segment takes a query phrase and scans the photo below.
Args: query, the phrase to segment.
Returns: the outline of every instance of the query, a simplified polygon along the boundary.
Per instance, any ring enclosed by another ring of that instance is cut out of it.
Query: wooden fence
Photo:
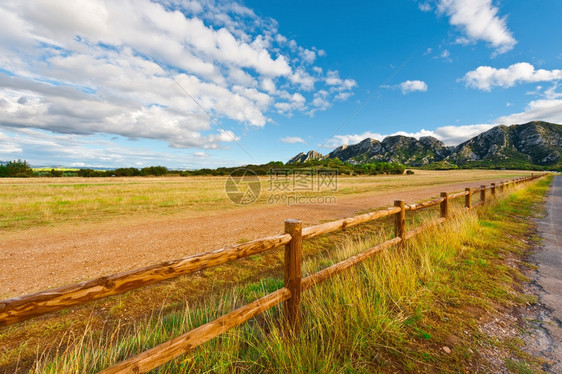
[[[288,330],[295,333],[299,330],[301,293],[317,284],[326,280],[392,246],[403,245],[404,241],[431,227],[444,222],[449,216],[449,205],[451,200],[465,196],[465,209],[471,209],[485,203],[487,198],[486,191],[490,191],[491,197],[495,197],[497,190],[503,192],[507,187],[536,179],[542,176],[533,175],[474,189],[468,188],[461,192],[450,194],[444,191],[439,198],[407,206],[403,200],[396,200],[393,207],[302,229],[302,221],[290,219],[285,221],[285,233],[180,259],[40,292],[0,301],[0,327],[27,320],[45,314],[136,289],[165,280],[185,275],[279,247],[285,246],[284,269],[284,287],[236,310],[102,371],[101,373],[144,373],[165,363],[277,305],[284,302],[286,325]],[[372,221],[394,215],[394,238],[377,245],[349,258],[302,279],[302,241],[321,235]],[[414,211],[440,204],[440,217],[409,231],[405,227],[406,211]],[[476,193],[480,193],[480,201],[473,205],[471,196]]]

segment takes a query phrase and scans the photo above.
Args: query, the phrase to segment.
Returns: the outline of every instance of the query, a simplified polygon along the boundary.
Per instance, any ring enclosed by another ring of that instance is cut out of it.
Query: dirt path
[[[186,256],[257,238],[282,232],[284,220],[288,218],[302,219],[305,227],[322,221],[348,217],[367,209],[392,205],[393,200],[406,198],[408,204],[438,195],[442,191],[460,191],[467,187],[477,187],[497,180],[483,180],[469,183],[441,185],[411,190],[404,189],[394,192],[375,192],[361,195],[337,197],[337,205],[258,206],[184,218],[171,217],[147,222],[134,217],[129,220],[116,220],[99,224],[74,226],[66,225],[50,228],[34,228],[11,235],[5,235],[0,243],[0,299],[6,298],[80,281]]]

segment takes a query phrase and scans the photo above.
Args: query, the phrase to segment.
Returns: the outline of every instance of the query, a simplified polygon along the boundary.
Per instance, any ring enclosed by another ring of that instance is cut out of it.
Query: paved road
[[[539,295],[541,303],[551,310],[549,318],[542,325],[547,330],[550,340],[549,353],[556,362],[549,368],[554,373],[562,373],[562,176],[556,176],[547,197],[546,206],[546,216],[538,222],[538,230],[544,241],[541,247],[531,258],[538,266],[538,275],[536,282],[542,289]]]

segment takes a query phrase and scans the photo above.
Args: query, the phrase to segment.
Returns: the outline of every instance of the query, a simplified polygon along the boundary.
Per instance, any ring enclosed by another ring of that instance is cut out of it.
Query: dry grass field
[[[306,332],[294,344],[282,339],[277,323],[281,319],[279,307],[215,340],[155,372],[341,372],[342,367],[351,372],[398,371],[471,371],[467,364],[476,364],[482,339],[474,322],[497,306],[504,308],[530,301],[513,290],[519,274],[503,264],[506,251],[522,251],[529,220],[549,183],[543,180],[539,190],[528,191],[522,186],[513,190],[515,195],[491,203],[483,212],[460,216],[446,227],[432,231],[408,245],[404,251],[386,253],[322,288],[314,289],[305,298]],[[79,219],[62,219],[53,223],[4,231],[0,249],[0,283],[8,294],[15,295],[73,281],[75,277],[87,278],[155,262],[162,257],[175,258],[182,254],[201,251],[205,245],[216,248],[225,241],[238,242],[273,231],[280,232],[284,218],[300,217],[308,224],[391,204],[392,199],[401,197],[412,203],[436,195],[441,191],[452,191],[529,173],[468,171],[457,173],[421,172],[413,176],[341,178],[336,206],[271,207],[262,198],[251,207],[230,207],[225,197],[222,210],[204,203],[200,210],[176,207],[169,213],[147,206],[135,211],[148,213],[141,219],[124,207],[121,212],[92,212],[92,221],[77,224]],[[26,372],[55,373],[95,372],[138,351],[159,343],[278,288],[282,283],[283,251],[272,251],[192,275],[49,315],[0,330],[0,372],[13,373]],[[392,235],[391,221],[381,220],[342,232],[314,238],[305,243],[303,272],[307,274],[326,267]],[[169,179],[143,179],[115,180],[125,184],[115,191],[124,196],[124,186],[136,186],[129,191],[149,191]],[[439,214],[437,208],[409,213],[406,225],[411,228]],[[210,195],[220,196],[221,186],[219,178],[199,178]],[[447,356],[439,349],[444,345],[451,347],[454,353]],[[190,180],[170,178],[171,183],[186,183]],[[393,183],[400,188],[387,187]]]
[[[217,212],[234,209],[240,210],[245,208],[234,205],[225,194],[225,177],[133,177],[129,178],[40,178],[0,179],[0,230],[16,231],[43,226],[53,226],[63,224],[79,225],[116,219],[122,224],[124,220],[153,219],[178,215],[182,217],[191,216],[199,216],[201,212]],[[434,171],[416,170],[415,175],[339,176],[337,182],[337,191],[297,192],[303,196],[335,196],[343,200],[358,195],[375,194],[391,191],[408,191],[421,188],[470,182],[507,179],[529,174],[529,172],[484,170]],[[280,192],[269,189],[269,177],[262,177],[262,192],[258,200],[252,207],[268,205],[268,198]],[[289,190],[288,194],[295,194]]]
[[[288,218],[302,219],[305,226],[339,218],[348,217],[365,210],[392,205],[394,199],[405,199],[409,204],[438,195],[442,191],[459,191],[469,186],[476,187],[483,183],[527,175],[529,172],[511,171],[468,170],[464,171],[418,171],[413,175],[338,177],[337,191],[297,192],[286,191],[286,195],[327,196],[336,197],[336,204],[304,204],[287,206],[280,203],[267,203],[279,191],[269,191],[267,177],[262,178],[262,192],[256,203],[245,206],[236,206],[225,196],[225,177],[106,178],[0,179],[0,226],[3,234],[0,243],[0,298],[6,298],[166,261],[282,232],[283,221]]]

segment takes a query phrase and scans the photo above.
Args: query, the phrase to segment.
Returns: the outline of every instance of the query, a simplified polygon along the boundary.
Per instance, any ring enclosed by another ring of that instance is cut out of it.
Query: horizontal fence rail
[[[278,290],[221,317],[198,327],[184,334],[111,367],[102,371],[103,374],[127,373],[143,373],[161,365],[182,354],[239,325],[290,298],[292,293],[286,288],[282,288]]]
[[[303,239],[307,239],[324,234],[347,228],[372,221],[395,214],[400,212],[400,208],[393,207],[349,218],[343,219],[314,226],[308,227],[302,230],[302,235]]]
[[[163,263],[95,279],[19,297],[0,301],[0,326],[22,321],[45,314],[110,296],[119,294],[170,279],[230,262],[235,260],[282,246],[290,242],[291,238],[289,233],[251,241],[246,243]]]
[[[478,188],[466,188],[463,192],[451,193],[443,192],[439,198],[415,204],[406,205],[403,200],[397,200],[393,207],[309,227],[303,229],[300,220],[285,220],[285,233],[163,263],[40,292],[0,301],[0,327],[23,321],[45,314],[129,291],[219,265],[277,248],[285,245],[284,287],[257,300],[155,347],[106,369],[101,373],[144,373],[165,363],[279,304],[284,303],[287,332],[298,333],[301,316],[301,292],[306,290],[360,263],[393,246],[403,246],[405,241],[434,226],[444,223],[449,217],[449,205],[452,200],[464,196],[466,210],[485,204],[487,200],[486,191],[490,190],[491,197],[495,197],[498,190],[503,193],[507,187],[539,178],[546,174],[533,175],[488,185],[483,185]],[[302,241],[311,238],[394,215],[394,231],[395,237],[306,277],[302,280]],[[440,217],[409,231],[405,230],[405,212],[440,205]],[[481,199],[476,203],[472,203],[472,196],[478,192]]]

